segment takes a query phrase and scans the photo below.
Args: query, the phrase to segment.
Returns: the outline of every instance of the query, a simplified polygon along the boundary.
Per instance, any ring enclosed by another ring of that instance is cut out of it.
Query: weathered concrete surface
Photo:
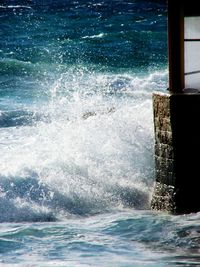
[[[151,204],[152,209],[166,211],[172,213],[187,213],[200,211],[200,188],[199,184],[200,178],[200,94],[196,93],[169,94],[155,93],[153,96],[154,118],[155,134],[155,155],[156,183]]]

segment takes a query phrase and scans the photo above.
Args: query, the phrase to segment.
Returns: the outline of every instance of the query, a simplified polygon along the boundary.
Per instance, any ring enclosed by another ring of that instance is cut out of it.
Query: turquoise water
[[[166,4],[162,1],[127,0],[123,1],[94,0],[58,1],[32,0],[10,0],[0,2],[0,242],[0,266],[76,266],[113,266],[117,267],[142,266],[200,266],[200,213],[175,216],[150,211],[150,202],[154,184],[154,145],[152,99],[152,92],[157,90],[165,91],[168,86],[166,17]]]

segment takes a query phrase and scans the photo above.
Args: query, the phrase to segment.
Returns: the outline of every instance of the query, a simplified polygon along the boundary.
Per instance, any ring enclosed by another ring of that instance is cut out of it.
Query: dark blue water
[[[194,214],[175,216],[150,211],[150,203],[154,182],[154,147],[152,97],[152,92],[157,90],[165,91],[168,85],[167,34],[166,1],[123,0],[77,0],[73,1],[65,0],[1,0],[0,5],[0,266],[107,266],[119,267],[140,266],[200,266],[200,214]]]

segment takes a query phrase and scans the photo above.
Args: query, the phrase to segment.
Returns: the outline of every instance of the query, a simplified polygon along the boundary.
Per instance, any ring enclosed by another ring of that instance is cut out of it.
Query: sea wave
[[[96,39],[101,38],[103,38],[108,35],[105,33],[99,33],[99,34],[88,36],[87,35],[82,37],[82,39],[95,39],[98,38]]]
[[[39,66],[37,66],[29,61],[25,61],[14,59],[5,58],[0,60],[0,69],[1,75],[9,74],[16,75],[31,75],[35,72],[36,73],[38,69]]]
[[[1,8],[4,9],[32,9],[32,7],[31,6],[19,5],[6,5],[8,6],[4,5],[0,5],[0,10]]]
[[[114,207],[124,207],[136,209],[148,209],[154,180],[153,134],[152,89],[155,89],[155,84],[166,85],[166,71],[159,73],[154,73],[144,78],[129,74],[111,74],[95,73],[82,69],[72,69],[63,74],[52,83],[48,83],[46,89],[49,96],[48,101],[27,106],[25,109],[1,111],[1,122],[4,127],[0,128],[0,182],[1,194],[0,209],[3,214],[0,221],[17,221],[58,220],[69,215],[86,216],[90,214],[102,213]],[[9,206],[6,211],[4,206]]]
[[[9,111],[1,111],[0,114],[0,128],[9,127],[17,127],[29,125],[33,125],[33,124],[38,122],[39,121],[49,121],[47,116],[43,114],[39,114],[38,112],[33,112],[25,110],[13,110]]]

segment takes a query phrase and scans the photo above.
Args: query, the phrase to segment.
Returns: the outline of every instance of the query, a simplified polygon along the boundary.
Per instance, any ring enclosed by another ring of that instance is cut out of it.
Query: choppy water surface
[[[200,214],[176,216],[151,212],[149,207],[154,181],[154,146],[152,100],[152,92],[158,90],[165,91],[168,85],[166,22],[166,4],[162,1],[118,1],[84,0],[70,1],[9,0],[0,2],[0,241],[0,266],[166,266],[200,266]]]

